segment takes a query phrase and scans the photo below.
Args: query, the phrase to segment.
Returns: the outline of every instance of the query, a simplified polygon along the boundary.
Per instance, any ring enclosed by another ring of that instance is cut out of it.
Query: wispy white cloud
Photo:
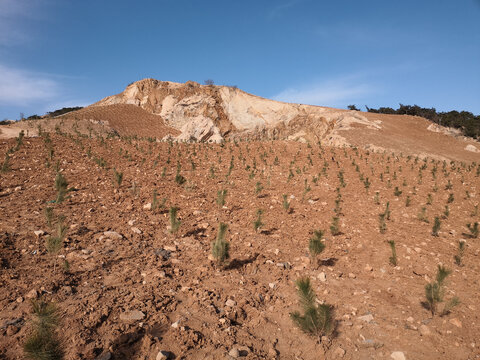
[[[284,12],[290,8],[291,8],[302,1],[303,0],[291,0],[279,4],[275,6],[271,9],[270,10],[267,15],[270,20],[280,17]]]
[[[54,98],[60,94],[60,85],[53,77],[21,69],[10,67],[0,64],[0,103],[10,105],[26,105],[40,101],[46,101]]]
[[[24,24],[31,22],[34,19],[38,19],[43,17],[42,6],[46,4],[47,0],[0,0],[0,46],[8,46],[24,42],[30,40],[30,35],[25,30]]]
[[[302,85],[298,86],[290,87],[271,97],[275,100],[294,103],[329,106],[344,106],[347,104],[358,102],[366,96],[375,92],[375,87],[368,83],[361,75],[351,75]]]

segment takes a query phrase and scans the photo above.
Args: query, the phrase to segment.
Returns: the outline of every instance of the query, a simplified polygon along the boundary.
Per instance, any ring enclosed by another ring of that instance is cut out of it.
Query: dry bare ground
[[[58,335],[63,339],[67,359],[153,359],[161,349],[175,359],[213,359],[238,357],[248,359],[386,359],[391,357],[411,359],[474,359],[480,357],[479,281],[479,239],[470,237],[466,224],[478,221],[480,166],[467,157],[451,162],[387,152],[373,152],[350,147],[338,148],[281,141],[227,143],[223,145],[159,143],[133,137],[89,137],[87,132],[64,134],[61,128],[58,134],[25,139],[17,151],[10,154],[10,170],[0,174],[0,359],[22,359],[22,345],[30,333],[31,297],[55,302],[63,315]],[[318,300],[334,305],[336,330],[331,336],[319,339],[302,332],[294,326],[289,314],[300,309],[294,281],[309,276]],[[424,306],[426,284],[434,279],[438,263],[453,270],[446,283],[446,299],[458,296],[461,302],[450,314],[433,316]],[[64,215],[68,228],[64,245],[57,258],[46,251],[45,241],[55,231],[46,224],[45,208],[52,207],[56,216]],[[208,258],[221,221],[229,225],[226,239],[231,244],[229,266],[220,268]],[[326,248],[315,265],[308,256],[308,241],[316,229],[324,229]],[[74,189],[65,201],[57,204],[54,180],[59,170]],[[176,206],[181,223],[176,235],[169,232],[168,208]],[[330,231],[338,192],[342,195],[338,213],[340,234],[334,236]],[[388,202],[391,212],[384,234],[379,231],[379,214],[384,213]],[[454,262],[459,240],[467,241],[461,267]],[[389,239],[396,242],[398,266],[391,265]],[[14,138],[0,142],[1,156],[16,144]],[[263,209],[262,226],[257,232],[253,226],[257,209]],[[154,190],[165,208],[150,210]],[[441,218],[440,236],[432,236],[433,218]],[[227,189],[225,207],[216,203],[218,190]],[[120,186],[115,186],[113,169],[124,175]],[[287,195],[292,211],[283,209],[283,194]],[[178,171],[187,181],[180,185],[174,180]],[[417,218],[424,207],[427,221]],[[66,258],[70,265],[68,270],[61,266]]]

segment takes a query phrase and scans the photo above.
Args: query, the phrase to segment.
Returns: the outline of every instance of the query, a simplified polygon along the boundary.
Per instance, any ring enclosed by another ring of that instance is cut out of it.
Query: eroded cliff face
[[[373,129],[381,128],[379,122],[370,121],[357,112],[305,105],[284,103],[266,99],[249,94],[236,88],[223,86],[206,86],[193,82],[182,84],[151,79],[145,79],[129,85],[122,93],[105,98],[94,105],[133,104],[161,117],[167,126],[173,127],[182,133],[174,139],[182,141],[202,141],[219,142],[226,138],[285,139],[314,142],[321,141],[328,144],[340,145],[346,141],[336,131],[349,128],[352,123],[358,123]]]

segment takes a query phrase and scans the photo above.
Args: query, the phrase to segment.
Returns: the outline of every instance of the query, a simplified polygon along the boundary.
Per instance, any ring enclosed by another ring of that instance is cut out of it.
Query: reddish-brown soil
[[[473,207],[479,203],[479,166],[466,162],[445,163],[352,149],[324,148],[289,142],[257,142],[219,145],[158,143],[128,138],[92,139],[75,135],[51,135],[54,157],[47,168],[47,148],[43,137],[28,138],[10,158],[10,171],[0,174],[0,359],[22,359],[22,346],[31,330],[29,297],[37,296],[57,304],[63,317],[59,333],[65,344],[66,359],[95,359],[102,355],[112,359],[155,359],[159,350],[169,351],[175,359],[224,359],[235,346],[246,359],[388,359],[393,351],[401,351],[407,359],[474,359],[480,357],[479,240],[468,238],[466,224],[480,220]],[[288,314],[300,309],[294,281],[310,276],[317,298],[335,306],[336,333],[320,341],[296,328]],[[438,263],[453,270],[447,281],[445,299],[458,296],[461,302],[449,315],[433,317],[423,305],[426,283],[434,279]],[[53,206],[56,215],[64,215],[69,227],[59,259],[46,252],[45,240],[53,232],[47,225],[44,213],[46,206]],[[221,270],[209,258],[220,221],[228,224],[227,240],[231,243],[229,266]],[[318,265],[309,262],[308,241],[315,229],[325,229],[325,248]],[[55,162],[74,190],[65,202],[55,205]],[[340,235],[332,236],[330,230],[338,187],[341,194]],[[176,235],[168,233],[168,207],[177,206],[181,225]],[[438,238],[431,235],[434,216],[442,217],[450,193],[454,196],[449,216],[442,219]],[[145,210],[156,189],[160,201],[165,198],[166,210]],[[391,212],[384,235],[379,232],[379,217],[389,201]],[[461,267],[453,259],[460,239],[468,241]],[[399,266],[389,265],[390,249],[387,240],[395,240]],[[263,209],[263,226],[257,233],[253,227],[257,209]],[[227,189],[225,208],[216,204],[217,190]],[[293,195],[290,213],[282,208],[282,194]],[[0,142],[0,155],[16,144],[14,138]],[[124,176],[119,189],[113,183],[113,167]],[[136,310],[145,314],[142,320],[125,320],[125,316]],[[187,182],[181,186],[176,183],[177,161]],[[416,218],[422,206],[426,208],[427,223]],[[368,192],[359,177],[362,173],[372,183]],[[71,264],[68,271],[53,263],[62,264],[64,256]],[[121,240],[104,235],[107,230],[123,235]],[[340,187],[339,171],[343,171],[346,187]],[[254,194],[257,181],[264,185],[259,194]],[[234,167],[229,178],[225,179],[232,159]],[[396,186],[403,192],[400,196],[393,195]],[[426,205],[428,193],[432,195],[432,205]],[[379,192],[379,205],[374,202],[375,192]],[[36,237],[35,230],[43,230],[46,234]],[[454,187],[446,191],[448,180]],[[311,190],[305,193],[305,180]],[[135,181],[137,193],[130,189]],[[406,207],[407,195],[412,202]],[[100,158],[107,162],[102,168]]]
[[[106,106],[90,106],[80,110],[65,115],[64,118],[68,119],[100,121],[111,128],[116,130],[120,135],[125,136],[155,137],[160,139],[168,135],[176,136],[181,132],[165,125],[161,117],[149,112],[138,106],[129,104],[115,104]]]

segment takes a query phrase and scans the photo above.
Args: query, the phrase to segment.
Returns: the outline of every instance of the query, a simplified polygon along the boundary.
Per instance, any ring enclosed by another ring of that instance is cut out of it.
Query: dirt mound
[[[98,123],[110,128],[115,129],[120,135],[131,136],[136,135],[142,137],[151,137],[162,138],[168,135],[177,136],[180,132],[177,130],[165,125],[161,117],[153,114],[137,106],[129,104],[115,104],[106,106],[92,106],[64,115],[63,118],[82,120],[87,120],[93,123]]]

